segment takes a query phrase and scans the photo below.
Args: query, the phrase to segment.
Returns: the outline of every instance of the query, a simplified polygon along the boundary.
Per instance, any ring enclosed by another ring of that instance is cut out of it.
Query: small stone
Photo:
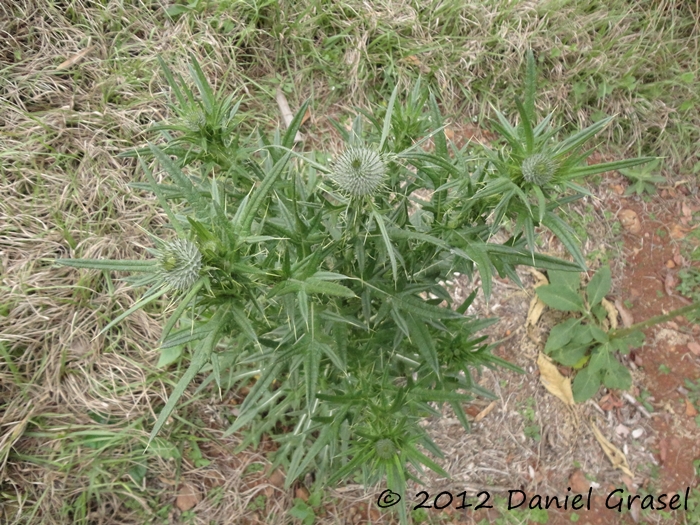
[[[623,437],[623,438],[628,436],[630,432],[630,429],[624,425],[623,424],[619,424],[615,429],[615,431],[619,436]]]
[[[301,486],[296,489],[295,493],[295,497],[300,499],[304,501],[305,502],[309,500],[310,494],[308,490],[303,486]]]
[[[693,341],[689,343],[688,343],[687,347],[693,354],[699,357],[700,357],[700,344],[694,341]],[[700,325],[694,325],[693,327],[695,332],[700,331]],[[696,326],[699,330],[695,330]]]
[[[669,259],[666,263],[666,267],[670,269],[675,268],[676,266],[675,262],[671,259]]]
[[[278,469],[273,471],[269,477],[268,480],[270,484],[277,488],[281,488],[284,486],[286,478],[284,474]]]
[[[637,439],[641,437],[644,433],[644,429],[642,428],[636,428],[638,429],[634,429],[631,434],[634,439]]]
[[[202,499],[202,495],[198,488],[189,483],[183,483],[179,488],[175,503],[176,507],[183,512],[191,509],[199,503]]]
[[[641,231],[641,225],[640,221],[636,212],[630,209],[625,209],[620,212],[618,216],[622,227],[630,233],[635,234],[639,234]]]

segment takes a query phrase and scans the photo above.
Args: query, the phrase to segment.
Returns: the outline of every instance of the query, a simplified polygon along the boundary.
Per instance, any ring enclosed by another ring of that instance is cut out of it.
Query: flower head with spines
[[[196,132],[203,130],[206,126],[206,116],[203,110],[200,107],[196,106],[187,111],[183,117],[184,125],[189,129]]]
[[[523,160],[521,167],[521,171],[524,179],[529,182],[538,186],[542,186],[548,184],[552,180],[556,167],[554,161],[547,155],[543,153],[534,153]]]
[[[159,252],[159,273],[166,283],[177,289],[182,291],[187,290],[198,280],[201,267],[201,262],[202,256],[197,246],[191,241],[182,239],[177,239],[166,244]]]
[[[376,194],[383,182],[386,174],[386,165],[382,155],[374,150],[364,146],[351,146],[342,153],[332,166],[331,178],[340,188],[354,197],[370,196]]]
[[[397,453],[397,449],[394,443],[391,439],[384,438],[379,440],[375,443],[375,451],[378,457],[385,460],[389,460]]]

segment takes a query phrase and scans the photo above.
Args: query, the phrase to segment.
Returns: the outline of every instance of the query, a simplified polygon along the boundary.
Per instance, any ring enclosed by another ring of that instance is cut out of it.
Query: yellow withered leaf
[[[67,59],[56,67],[57,72],[58,71],[70,68],[71,67],[81,61],[87,54],[91,52],[94,46],[90,46],[77,53]]]
[[[531,300],[526,320],[526,327],[535,326],[539,320],[546,306],[539,298],[538,296],[534,296]]]
[[[625,455],[603,435],[591,419],[590,423],[594,436],[601,446],[604,452],[615,468],[619,469],[631,478],[635,477],[634,476],[629,467],[629,465]]]
[[[567,406],[572,406],[575,404],[573,396],[570,378],[563,376],[549,357],[548,357],[540,351],[537,362],[540,373],[540,379],[544,387],[552,394],[564,402]]]
[[[539,342],[539,338],[534,335],[534,331],[532,329],[535,327],[546,307],[545,303],[541,301],[537,295],[535,294],[531,300],[530,303],[526,320],[526,330],[530,339],[536,342]],[[533,288],[548,284],[546,276],[536,270],[531,270],[531,272],[537,281]]]

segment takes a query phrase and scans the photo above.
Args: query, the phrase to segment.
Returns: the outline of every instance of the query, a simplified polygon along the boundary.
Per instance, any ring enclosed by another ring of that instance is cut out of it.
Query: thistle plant
[[[589,174],[639,164],[646,159],[587,166],[575,151],[605,125],[599,123],[557,143],[557,131],[547,129],[552,114],[534,128],[534,62],[530,56],[525,104],[517,103],[521,122],[516,128],[500,112],[494,125],[506,141],[498,150],[486,148],[473,156],[449,147],[436,98],[426,89],[414,90],[403,104],[396,88],[379,119],[368,113],[357,116],[350,132],[339,126],[347,145],[333,163],[323,163],[315,153],[296,150],[294,140],[307,105],[302,106],[286,132],[232,140],[223,133],[237,105],[230,96],[214,95],[196,62],[191,69],[199,99],[165,68],[165,75],[179,104],[175,113],[187,116],[195,104],[203,109],[207,125],[171,127],[159,143],[128,153],[139,158],[148,184],[167,213],[178,240],[160,242],[151,261],[105,261],[61,258],[58,263],[75,267],[121,270],[146,273],[136,284],[152,284],[143,298],[106,328],[160,294],[175,293],[177,307],[164,326],[160,348],[175,352],[188,366],[153,424],[152,439],[160,430],[191,382],[215,383],[222,394],[245,388],[249,391],[225,434],[244,432],[243,446],[255,445],[265,433],[280,443],[273,462],[286,468],[288,485],[311,470],[319,483],[335,483],[360,473],[365,484],[386,480],[389,489],[404,495],[407,480],[419,480],[424,467],[448,476],[434,460],[442,455],[420,422],[448,404],[466,429],[470,426],[461,405],[476,396],[492,396],[472,378],[483,367],[518,368],[491,354],[491,348],[477,332],[496,321],[464,315],[479,290],[489,299],[494,273],[520,282],[514,269],[520,264],[576,273],[586,267],[570,228],[556,213],[559,207],[588,193],[571,181]],[[563,241],[574,262],[535,253],[534,226],[549,228]],[[456,304],[444,284],[458,271],[481,282],[465,301]],[[516,229],[502,244],[491,241],[508,217],[516,221]],[[157,166],[167,174],[166,182],[157,183],[151,172]],[[397,506],[401,520],[407,521],[406,507]],[[430,154],[421,148],[430,140],[434,148]]]

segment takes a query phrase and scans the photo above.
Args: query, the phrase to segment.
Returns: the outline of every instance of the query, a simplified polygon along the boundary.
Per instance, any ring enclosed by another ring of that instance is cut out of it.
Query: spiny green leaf
[[[547,203],[546,198],[541,188],[537,185],[533,185],[532,188],[535,195],[537,199],[538,205],[538,215],[537,219],[540,224],[543,220],[547,209]]]
[[[78,268],[112,271],[144,272],[153,273],[158,271],[157,261],[153,260],[148,261],[132,260],[87,259],[54,259],[56,265]]]
[[[317,438],[314,440],[313,444],[305,455],[300,455],[290,463],[284,486],[288,488],[298,479],[310,464],[321,452],[333,437],[334,429],[331,425],[322,427]]]
[[[398,155],[398,157],[410,161],[416,162],[418,168],[422,167],[421,163],[432,164],[443,169],[455,177],[459,177],[462,175],[457,167],[444,158],[432,154],[419,152],[405,152]],[[438,187],[435,191],[440,191],[446,189],[445,187]]]
[[[396,257],[393,246],[390,239],[384,220],[377,210],[373,208],[372,213],[377,223],[389,257],[393,275],[395,282],[398,278],[398,271]]]
[[[369,448],[365,448],[357,453],[348,463],[336,471],[330,478],[328,482],[329,485],[333,485],[338,481],[347,477],[360,467],[368,462],[371,458],[373,454],[373,450]]]
[[[427,328],[425,323],[408,313],[409,326],[408,327],[412,341],[418,348],[420,355],[435,373],[439,378],[440,374],[440,365],[434,342]]]
[[[498,121],[493,123],[494,127],[500,128],[499,130],[504,137],[517,153],[522,153],[522,149],[519,143],[517,131],[500,111],[496,110],[495,111]]]
[[[182,192],[189,204],[202,211],[207,209],[209,204],[203,196],[199,193],[190,180],[181,170],[169,157],[164,151],[154,144],[149,144],[151,151],[166,172],[171,176],[175,183]]]
[[[139,155],[139,163],[149,181],[150,189],[155,193],[159,203],[163,208],[168,216],[171,224],[180,238],[186,238],[186,235],[182,226],[169,205],[164,193],[161,189],[161,185],[157,184],[149,168]]]
[[[355,298],[356,294],[349,288],[343,285],[336,283],[309,278],[305,281],[291,280],[284,281],[276,286],[272,291],[270,296],[281,295],[303,291],[306,293],[316,293],[334,296],[350,298]]]
[[[489,300],[492,288],[492,278],[491,261],[488,255],[486,243],[468,243],[461,249],[454,249],[453,253],[474,262],[480,275],[485,299]]]
[[[557,156],[563,156],[572,151],[586,142],[605,127],[608,123],[612,121],[613,117],[607,117],[578,132],[577,133],[558,144],[554,151]]]
[[[162,409],[149,437],[149,443],[154,439],[170,415],[189,384],[207,361],[212,350],[216,342],[217,330],[212,330],[209,335],[197,348],[187,370],[180,379],[170,395],[166,404]]]
[[[586,166],[575,167],[568,170],[566,178],[569,179],[585,177],[592,175],[631,167],[648,162],[656,157],[641,157],[641,158],[622,160],[603,163]]]
[[[473,200],[477,200],[484,199],[488,197],[504,193],[509,190],[512,190],[515,185],[511,180],[502,177],[500,178],[491,180],[482,188],[475,193],[471,198]]]
[[[161,349],[165,349],[185,344],[189,342],[200,340],[208,336],[214,328],[208,324],[204,324],[193,328],[186,328],[173,333],[163,341],[160,347]]]
[[[241,222],[241,232],[243,236],[247,235],[250,231],[251,226],[255,216],[273,187],[276,180],[281,175],[289,160],[291,153],[287,152],[283,157],[278,160],[252,195],[242,215]]]
[[[382,132],[379,143],[378,149],[381,151],[383,148],[388,137],[391,127],[392,116],[398,92],[399,87],[400,86],[396,85],[393,90],[388,103],[383,125]]]
[[[488,243],[490,244],[485,244],[485,248],[488,252],[494,266],[500,261],[513,265],[521,265],[532,266],[532,254],[528,251],[522,250],[508,246]],[[580,271],[580,267],[574,263],[553,257],[541,254],[535,254],[535,267],[547,270]]]
[[[278,375],[284,363],[279,361],[270,363],[263,371],[262,369],[260,376],[255,383],[241,405],[240,412],[242,414],[250,409],[257,404],[257,402],[264,392]],[[229,429],[225,435],[230,435],[234,430]]]
[[[235,323],[250,340],[257,343],[258,339],[257,334],[245,311],[240,307],[229,304],[229,309]]]
[[[187,99],[183,95],[171,71],[159,55],[157,59],[162,69],[168,83],[171,88],[175,94],[180,106],[182,110],[188,105]]]
[[[450,477],[448,473],[432,460],[419,451],[418,449],[411,445],[410,445],[405,448],[404,453],[408,458],[426,466],[441,476],[448,478]]]
[[[213,113],[216,102],[213,92],[205,76],[202,71],[196,58],[192,53],[189,53],[191,63],[189,67],[191,75],[200,94],[202,101],[207,113]]]
[[[532,124],[528,112],[519,100],[516,99],[515,103],[517,108],[520,115],[521,121],[520,129],[522,129],[526,143],[526,151],[528,154],[533,152],[534,148],[534,138],[532,128]]]
[[[310,101],[306,100],[302,105],[292,120],[282,140],[282,145],[286,148],[292,148],[298,131],[301,126],[303,119],[309,105]]]
[[[431,305],[424,300],[407,294],[394,295],[392,294],[387,294],[393,303],[402,310],[419,318],[432,320],[449,319],[460,319],[467,320],[462,315],[448,308],[443,308]]]
[[[101,334],[107,331],[111,328],[136,311],[142,308],[146,305],[155,300],[171,289],[168,285],[155,285],[151,289],[127,310],[115,318],[100,331]]]
[[[586,263],[573,231],[570,226],[555,214],[548,211],[543,219],[542,224],[551,230],[562,243],[582,270],[586,270]]]
[[[535,118],[535,111],[536,79],[536,67],[534,57],[531,49],[528,49],[526,56],[526,76],[525,80],[524,109],[530,121],[533,122]]]
[[[206,278],[200,278],[183,298],[179,300],[179,303],[176,309],[171,315],[164,326],[161,336],[161,341],[164,341],[168,336],[173,328],[184,312],[200,291],[206,282]]]
[[[306,397],[307,411],[310,413],[316,397],[319,373],[319,367],[321,362],[322,350],[311,334],[306,334],[302,340],[301,348],[304,356],[304,382],[306,386]]]

